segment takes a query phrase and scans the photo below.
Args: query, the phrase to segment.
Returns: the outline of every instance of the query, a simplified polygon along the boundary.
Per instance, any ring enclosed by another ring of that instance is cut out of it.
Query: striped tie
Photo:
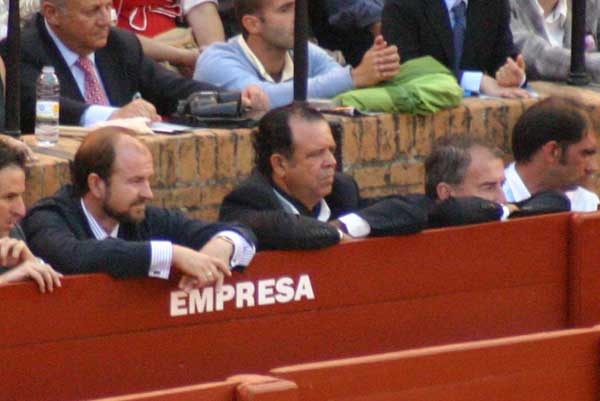
[[[458,71],[459,69],[463,53],[463,47],[466,29],[466,7],[465,3],[461,0],[459,0],[451,9],[452,14],[454,23],[453,28],[454,54],[454,71]]]

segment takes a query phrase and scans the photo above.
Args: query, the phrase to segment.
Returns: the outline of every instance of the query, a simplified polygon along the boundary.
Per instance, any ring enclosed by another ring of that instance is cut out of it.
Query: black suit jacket
[[[251,227],[258,237],[260,249],[310,249],[326,247],[339,242],[339,235],[336,228],[332,225],[309,216],[291,214],[284,209],[274,192],[270,181],[263,175],[255,171],[251,176],[225,197],[220,209],[220,219],[228,221],[233,220],[241,222]],[[426,222],[426,213],[420,206],[407,202],[402,197],[390,197],[379,199],[361,199],[358,188],[353,178],[337,172],[331,193],[325,199],[331,210],[331,219],[335,219],[345,214],[354,212],[367,221],[371,228],[371,236],[393,235],[414,233],[423,229]]]
[[[45,198],[34,205],[23,220],[22,226],[27,238],[27,242],[34,254],[41,257],[59,271],[66,274],[105,272],[117,277],[146,276],[150,267],[151,255],[150,240],[164,240],[198,250],[217,233],[224,230],[234,230],[253,243],[256,239],[251,231],[239,225],[227,225],[219,223],[209,223],[186,218],[182,213],[161,208],[147,206],[145,219],[138,223],[120,223],[117,239],[96,240],[90,228],[80,203],[80,198],[74,197],[70,186],[64,186],[54,197]]]
[[[420,56],[430,55],[452,70],[454,63],[454,45],[449,13],[443,0],[387,0],[382,13],[382,32],[388,43],[397,45],[403,62]],[[469,0],[467,12],[467,27],[460,70],[455,72],[460,80],[463,70],[478,70],[494,76],[497,69],[505,63],[507,57],[519,54],[514,44],[509,24],[510,12],[508,0]]]
[[[144,55],[140,43],[134,34],[117,28],[111,28],[106,46],[95,51],[95,62],[111,105],[117,107],[125,106],[138,91],[142,97],[155,105],[159,114],[168,116],[175,111],[178,99],[186,98],[191,93],[202,90],[216,90],[214,86],[182,77],[164,68]],[[37,14],[32,24],[21,33],[21,130],[26,133],[33,132],[35,119],[36,83],[43,66],[50,65],[54,67],[60,82],[60,120],[61,124],[78,125],[87,105],[68,67],[48,33],[41,15]],[[1,56],[6,57],[6,42],[0,44]]]

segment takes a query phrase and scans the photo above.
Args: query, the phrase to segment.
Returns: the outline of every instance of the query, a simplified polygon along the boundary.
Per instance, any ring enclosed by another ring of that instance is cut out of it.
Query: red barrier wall
[[[220,297],[210,296],[211,288],[188,296],[177,291],[174,283],[154,279],[116,280],[103,275],[67,277],[63,288],[52,294],[39,294],[32,283],[7,286],[0,291],[2,314],[0,333],[0,393],[5,399],[25,400],[30,399],[63,400],[137,392],[218,380],[239,372],[266,372],[273,366],[368,354],[416,347],[564,328],[567,324],[567,262],[569,214],[561,214],[501,223],[429,231],[413,236],[365,240],[311,252],[275,252],[260,254],[244,273],[236,273]]]

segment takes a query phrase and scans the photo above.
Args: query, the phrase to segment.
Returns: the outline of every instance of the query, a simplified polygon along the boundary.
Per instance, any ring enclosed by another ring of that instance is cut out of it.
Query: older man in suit
[[[388,0],[385,5],[382,14],[382,32],[388,43],[397,45],[403,62],[413,58],[430,55],[454,71],[462,87],[471,92],[503,97],[529,97],[528,92],[520,88],[525,82],[524,59],[519,56],[514,46],[509,24],[510,18],[508,0]]]
[[[35,111],[35,84],[43,65],[53,65],[61,82],[60,116],[62,124],[88,125],[108,119],[141,116],[156,120],[161,115],[168,115],[175,111],[178,99],[185,98],[191,93],[202,90],[219,90],[214,86],[184,78],[163,68],[144,56],[141,45],[134,34],[110,27],[111,0],[43,0],[41,4],[41,14],[37,14],[33,24],[22,33],[21,75],[22,95],[22,127],[25,132],[33,130]],[[268,101],[262,90],[256,87],[248,87],[243,90],[243,99],[247,106],[260,109],[268,109]]]

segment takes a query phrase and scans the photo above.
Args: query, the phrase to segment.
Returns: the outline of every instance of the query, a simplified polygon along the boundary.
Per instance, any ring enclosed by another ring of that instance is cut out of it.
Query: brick
[[[224,197],[235,187],[234,183],[227,182],[208,186],[204,186],[200,188],[201,206],[220,206]]]
[[[232,131],[220,130],[215,130],[217,141],[217,177],[231,177],[235,171],[235,142],[236,138]]]
[[[431,152],[431,147],[433,135],[433,117],[430,115],[426,116],[414,116],[413,121],[415,125],[414,146],[409,152],[409,157],[426,156]]]
[[[408,153],[414,146],[414,131],[413,116],[406,114],[394,114],[395,128],[396,134],[398,138],[398,149],[400,153]]]
[[[413,161],[401,162],[393,163],[390,169],[391,178],[390,183],[396,185],[422,185],[424,178],[424,163],[420,161]]]
[[[190,134],[181,137],[176,163],[177,182],[178,184],[187,183],[192,183],[198,179],[199,172],[198,149],[198,141],[196,136]]]
[[[376,167],[365,167],[358,169],[353,172],[354,177],[358,183],[360,188],[379,187],[388,185],[389,181],[389,168],[386,166],[380,166]]]
[[[473,136],[480,137],[485,137],[486,131],[486,119],[487,111],[489,108],[489,102],[493,102],[493,100],[484,100],[486,101],[476,102],[470,103],[467,107],[470,118],[470,122],[467,133]]]
[[[449,110],[442,110],[432,115],[433,135],[435,139],[445,136],[449,134],[449,130],[451,117],[454,109]]]
[[[352,120],[347,119],[342,125],[343,129],[342,150],[344,166],[351,166],[360,162],[360,128],[358,124]]]
[[[236,172],[237,176],[248,176],[251,172],[254,166],[254,152],[252,142],[253,135],[256,134],[252,131],[246,130],[237,130],[233,132],[237,137],[235,150]]]
[[[199,169],[198,180],[206,180],[213,179],[216,175],[217,156],[216,147],[216,138],[215,134],[209,131],[206,131],[201,134],[197,134],[198,140],[198,153]]]
[[[374,117],[367,117],[360,120],[360,138],[359,157],[361,161],[370,161],[377,160],[377,119]]]
[[[378,158],[380,161],[387,160],[391,160],[397,156],[397,150],[398,148],[396,131],[395,126],[395,122],[392,115],[386,115],[378,116],[378,131],[377,135],[378,143]]]
[[[384,188],[364,189],[360,190],[361,197],[366,198],[373,198],[386,196],[399,194],[400,188],[396,187],[388,187]]]
[[[457,135],[467,133],[470,125],[470,114],[465,104],[469,103],[468,101],[473,99],[464,99],[464,104],[460,106],[453,109],[449,121],[448,133],[451,135]]]
[[[500,149],[508,149],[510,141],[510,132],[508,131],[509,117],[510,101],[503,100],[499,100],[496,105],[488,110],[487,123],[487,138],[491,141]]]

